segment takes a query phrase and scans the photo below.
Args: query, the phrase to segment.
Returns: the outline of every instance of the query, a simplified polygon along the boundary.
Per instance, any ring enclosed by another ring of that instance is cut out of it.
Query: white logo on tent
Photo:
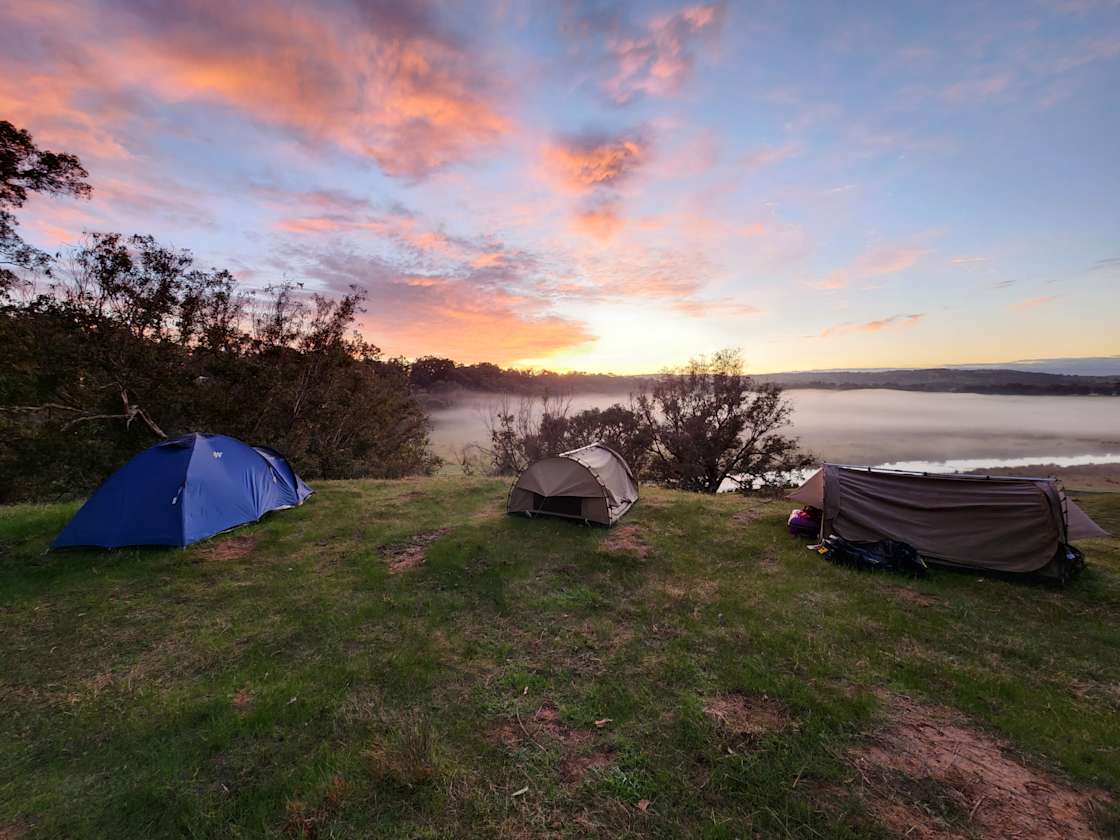
[[[223,451],[213,451],[212,454],[213,458],[217,459],[221,459],[223,455]]]

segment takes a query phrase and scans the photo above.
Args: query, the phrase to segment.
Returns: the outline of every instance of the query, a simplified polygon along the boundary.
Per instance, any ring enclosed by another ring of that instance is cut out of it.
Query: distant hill
[[[914,391],[1036,395],[1120,395],[1120,375],[1106,376],[1088,376],[996,368],[935,368],[862,371],[815,371],[768,374],[755,377],[757,381],[777,383],[787,388],[815,388],[840,390],[861,389],[888,389]]]
[[[945,366],[954,369],[1031,371],[1031,372],[1088,376],[1120,377],[1120,355],[1115,356],[1039,359],[1018,361],[1009,363],[949,365]]]

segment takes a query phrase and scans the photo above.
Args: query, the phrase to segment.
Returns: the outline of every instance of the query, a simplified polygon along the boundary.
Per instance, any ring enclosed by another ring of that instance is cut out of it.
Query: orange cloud
[[[463,361],[488,361],[509,365],[525,359],[539,359],[577,348],[596,338],[582,321],[556,314],[551,308],[558,296],[548,289],[537,289],[527,276],[532,269],[532,261],[518,252],[493,247],[479,254],[502,254],[495,264],[472,268],[470,259],[454,259],[433,271],[417,271],[412,260],[394,260],[354,253],[345,242],[332,241],[324,245],[315,240],[282,248],[283,258],[273,268],[284,273],[307,278],[329,293],[357,285],[368,291],[367,311],[362,318],[363,334],[390,353],[411,356],[430,354],[444,355]]]
[[[526,359],[546,358],[581,347],[595,338],[583,324],[556,316],[527,318],[511,310],[480,302],[468,307],[448,305],[430,307],[423,312],[423,321],[367,316],[363,322],[367,333],[393,353],[411,357],[431,354],[453,358],[464,363],[490,362],[502,365],[514,365]],[[487,336],[485,342],[479,342],[479,335]]]
[[[572,217],[572,225],[579,232],[605,242],[613,237],[621,228],[623,223],[617,204],[613,202],[604,202],[585,209],[577,210]]]
[[[635,134],[616,137],[590,136],[557,140],[547,146],[544,151],[544,163],[547,171],[561,188],[571,192],[587,192],[599,187],[609,187],[617,185],[632,175],[646,160],[648,153],[648,143]]]
[[[851,283],[901,272],[911,268],[930,252],[926,248],[908,247],[880,248],[865,254],[848,266],[836,270],[810,285],[823,290],[832,290],[848,287]]]
[[[499,266],[503,263],[505,256],[504,251],[488,251],[480,254],[471,261],[471,266],[475,268],[487,268]]]
[[[1057,295],[1045,295],[1026,299],[1009,305],[1010,310],[1022,312],[1030,310],[1049,303],[1057,299]]]
[[[670,16],[654,20],[638,35],[613,39],[608,46],[608,52],[614,64],[614,72],[603,84],[604,92],[617,103],[624,104],[641,95],[665,96],[676,92],[691,73],[695,62],[694,43],[698,38],[717,33],[722,25],[726,9],[725,1],[689,7]]]
[[[894,315],[886,318],[868,321],[860,324],[846,323],[823,329],[817,337],[823,338],[834,337],[854,332],[863,332],[874,333],[890,328],[907,328],[915,326],[924,317],[924,313],[903,315]]]

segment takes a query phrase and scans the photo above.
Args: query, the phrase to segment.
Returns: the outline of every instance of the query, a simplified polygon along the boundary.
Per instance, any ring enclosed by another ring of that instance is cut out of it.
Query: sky
[[[724,347],[740,347],[749,371],[939,365],[1120,353],[1120,0],[1015,0],[1011,2],[615,2],[483,0],[452,3],[357,0],[307,1],[0,0],[0,117],[29,130],[41,147],[78,154],[90,173],[92,199],[34,198],[20,215],[24,238],[52,251],[72,246],[86,230],[143,233],[194,252],[200,264],[231,269],[249,290],[287,281],[335,296],[358,284],[368,295],[360,330],[388,355],[436,355],[508,366],[629,373],[651,372]]]

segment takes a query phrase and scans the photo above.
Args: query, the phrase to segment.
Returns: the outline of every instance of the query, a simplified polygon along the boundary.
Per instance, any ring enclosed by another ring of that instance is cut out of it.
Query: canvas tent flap
[[[1067,500],[1068,541],[1105,537],[1109,537],[1109,533],[1102,528],[1094,521],[1072,500]]]
[[[540,460],[523,473],[517,484],[520,488],[545,496],[603,496],[604,490],[589,470],[578,462],[561,456]]]
[[[800,502],[804,505],[820,509],[824,508],[824,471],[822,469],[817,471],[798,488],[792,492],[788,494],[787,498]]]

